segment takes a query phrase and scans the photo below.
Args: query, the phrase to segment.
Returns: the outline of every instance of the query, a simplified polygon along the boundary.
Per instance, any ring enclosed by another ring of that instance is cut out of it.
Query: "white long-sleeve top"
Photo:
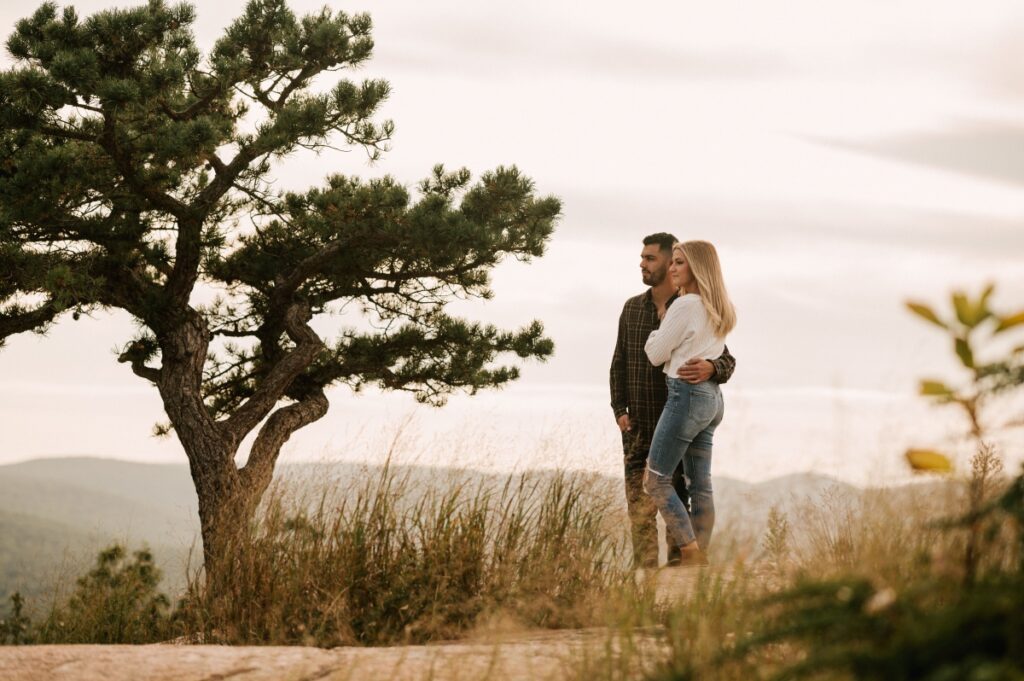
[[[667,310],[658,330],[652,331],[645,345],[645,351],[652,364],[656,366],[664,364],[664,373],[674,377],[678,369],[690,359],[715,359],[723,353],[725,345],[725,338],[716,335],[707,312],[698,294],[684,294],[675,300]]]

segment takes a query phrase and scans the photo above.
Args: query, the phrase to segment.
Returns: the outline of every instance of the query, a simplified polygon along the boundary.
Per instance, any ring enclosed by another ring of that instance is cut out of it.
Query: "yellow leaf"
[[[968,341],[963,338],[957,338],[955,341],[955,351],[961,360],[964,366],[971,369],[975,368],[973,352]]]
[[[987,308],[987,298],[990,292],[986,290],[977,302],[972,302],[963,292],[956,292],[951,296],[958,320],[965,326],[969,328],[973,328],[977,326],[991,314]]]
[[[971,326],[971,321],[973,316],[971,306],[965,294],[961,292],[954,292],[952,295],[952,303],[959,321],[966,326]]]
[[[906,305],[910,310],[919,316],[943,328],[946,328],[945,324],[941,321],[935,313],[929,306],[923,304],[907,301]]]
[[[1001,317],[999,325],[995,328],[995,333],[1000,332],[1019,325],[1024,324],[1024,310],[1013,315],[1006,317]]]
[[[953,393],[952,389],[941,382],[932,380],[922,380],[920,386],[920,394],[924,396],[951,396]]]
[[[913,470],[923,472],[936,472],[945,473],[950,472],[954,469],[949,458],[943,454],[933,450],[917,449],[910,449],[905,454],[907,461]]]
[[[989,283],[983,291],[979,300],[979,307],[984,310],[988,312],[988,302],[991,296],[994,291],[995,286],[993,283]]]

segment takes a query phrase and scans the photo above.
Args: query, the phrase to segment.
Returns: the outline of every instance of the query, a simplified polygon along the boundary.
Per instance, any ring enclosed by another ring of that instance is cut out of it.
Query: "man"
[[[610,370],[611,404],[623,441],[626,500],[630,519],[635,566],[643,568],[657,567],[658,555],[656,512],[653,502],[643,489],[643,478],[653,433],[667,399],[667,388],[662,367],[651,366],[643,348],[651,332],[658,327],[666,309],[678,297],[668,274],[675,237],[667,233],[657,233],[644,238],[640,265],[643,281],[650,289],[626,301],[619,322],[618,335]],[[710,380],[725,384],[735,369],[735,360],[726,348],[720,357],[710,361],[694,357],[678,370],[678,376],[692,384]],[[685,504],[688,499],[681,465],[673,477],[673,485]],[[668,564],[679,562],[679,547],[669,547]]]

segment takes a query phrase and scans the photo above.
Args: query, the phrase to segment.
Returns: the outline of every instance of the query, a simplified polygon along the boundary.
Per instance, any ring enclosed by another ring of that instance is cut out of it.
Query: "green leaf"
[[[953,305],[958,319],[963,325],[969,328],[974,328],[988,317],[990,313],[987,309],[986,299],[990,292],[985,291],[976,303],[970,301],[970,300],[963,292],[953,292],[952,297]]]
[[[986,312],[990,314],[988,307],[988,302],[995,288],[994,283],[989,283],[982,292],[979,302],[979,307]]]
[[[1015,314],[1005,317],[1000,317],[999,323],[994,332],[995,333],[999,333],[1019,325],[1024,324],[1024,311],[1021,311]]]
[[[992,314],[983,303],[980,301],[973,306],[973,314],[971,326],[972,328],[977,326],[987,319],[988,317],[992,316]]]
[[[968,341],[963,338],[957,338],[955,341],[955,350],[965,367],[972,369],[975,368],[973,352]]]
[[[970,326],[970,321],[972,317],[971,312],[971,307],[967,299],[966,295],[962,292],[957,291],[952,294],[952,303],[958,320],[966,326]]]
[[[909,449],[905,454],[906,459],[913,470],[921,472],[932,472],[945,473],[952,472],[953,468],[952,462],[948,457],[941,453],[933,450],[921,449]]]
[[[911,311],[926,320],[942,328],[947,328],[946,324],[941,321],[933,310],[928,306],[924,304],[909,301],[905,304]]]
[[[920,386],[920,394],[924,396],[950,397],[954,394],[953,390],[941,382],[930,380],[922,380]]]

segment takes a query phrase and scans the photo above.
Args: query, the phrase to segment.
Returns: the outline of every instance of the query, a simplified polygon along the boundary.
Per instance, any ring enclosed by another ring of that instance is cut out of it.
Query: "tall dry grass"
[[[946,634],[956,638],[955,626],[972,627],[956,618],[957,608],[973,608],[976,617],[1008,617],[1003,604],[1024,585],[1020,577],[1022,528],[1009,511],[970,520],[977,509],[992,509],[1014,483],[976,455],[972,474],[968,479],[935,481],[908,488],[867,490],[844,494],[835,489],[800,504],[789,515],[773,509],[758,549],[747,547],[731,560],[703,569],[662,570],[650,580],[658,583],[659,599],[639,603],[625,615],[610,621],[607,645],[580,653],[573,670],[578,679],[680,681],[694,679],[735,680],[809,678],[919,678],[905,673],[899,646],[918,647],[911,654],[939,655],[926,647]],[[893,649],[885,651],[873,637],[884,637],[889,626]],[[850,672],[861,660],[865,669],[896,670],[857,675]],[[998,658],[998,647],[976,653]],[[1019,678],[1002,672],[990,678]],[[944,633],[941,620],[954,630]]]
[[[497,617],[529,627],[577,627],[597,623],[610,593],[630,584],[621,532],[609,532],[610,500],[585,477],[560,474],[511,476],[497,489],[455,481],[439,487],[414,483],[386,466],[379,476],[346,491],[328,487],[317,494],[279,486],[269,494],[259,518],[238,542],[230,566],[218,588],[207,590],[197,575],[175,616],[184,634],[207,641],[235,644],[295,644],[324,646],[425,642],[456,637]]]

